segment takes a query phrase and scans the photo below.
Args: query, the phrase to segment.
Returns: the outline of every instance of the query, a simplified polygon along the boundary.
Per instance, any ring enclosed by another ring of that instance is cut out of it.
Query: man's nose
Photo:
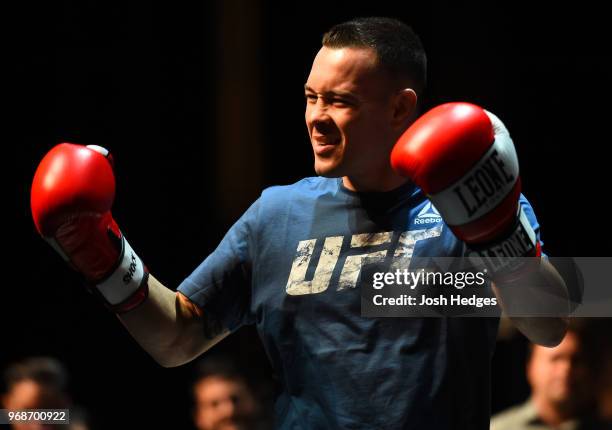
[[[316,103],[311,104],[308,110],[308,120],[313,124],[327,122],[329,122],[330,118],[328,111],[328,106],[322,98],[318,98]]]
[[[329,134],[333,132],[335,128],[333,120],[326,110],[322,109],[317,109],[316,113],[313,113],[309,120],[311,128],[316,131],[320,134]]]
[[[225,417],[231,417],[235,415],[236,413],[236,402],[231,399],[224,401],[220,406],[221,411],[220,409],[221,414]]]

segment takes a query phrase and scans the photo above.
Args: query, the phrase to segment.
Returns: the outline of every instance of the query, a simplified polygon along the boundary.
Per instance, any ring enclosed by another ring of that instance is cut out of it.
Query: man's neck
[[[344,176],[342,179],[344,187],[352,191],[361,192],[386,192],[395,189],[409,181],[409,179],[398,175],[394,173],[359,177],[353,176]]]

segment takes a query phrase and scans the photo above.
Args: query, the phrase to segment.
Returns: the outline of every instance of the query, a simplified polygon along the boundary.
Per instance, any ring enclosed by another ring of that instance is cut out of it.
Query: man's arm
[[[447,103],[434,108],[415,121],[398,140],[391,155],[391,164],[400,175],[410,177],[428,196],[454,234],[467,245],[471,257],[482,260],[496,285],[495,291],[504,309],[521,331],[534,342],[549,346],[559,343],[565,332],[566,322],[564,318],[570,313],[570,303],[568,293],[564,280],[546,258],[540,259],[541,251],[539,239],[525,212],[525,208],[519,203],[521,186],[517,153],[509,133],[499,118],[477,106],[467,103]]]
[[[119,319],[139,344],[161,365],[165,367],[175,367],[192,360],[227,336],[230,332],[209,316],[180,292],[174,292],[167,288],[150,274],[148,280],[149,295],[147,299],[136,308],[126,313],[117,315]]]
[[[192,359],[225,337],[229,332],[181,294],[172,292],[153,277],[126,239],[110,212],[115,193],[115,181],[112,158],[106,149],[98,146],[86,146],[64,143],[50,150],[39,164],[33,180],[31,195],[32,214],[38,233],[76,270],[82,274],[91,291],[100,297],[108,308],[117,314],[122,322],[144,349],[164,367],[177,366]]]
[[[534,272],[529,273],[515,281],[507,283],[493,283],[492,287],[504,311],[513,323],[531,342],[545,346],[553,347],[559,344],[565,335],[569,321],[567,317],[570,311],[570,301],[567,285],[559,273],[546,257],[542,257],[538,269]],[[548,316],[529,316],[538,314]]]

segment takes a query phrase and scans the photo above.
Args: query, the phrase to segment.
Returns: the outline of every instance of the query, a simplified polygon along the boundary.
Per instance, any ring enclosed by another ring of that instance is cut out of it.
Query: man
[[[115,180],[104,149],[62,145],[53,149],[39,165],[32,191],[32,208],[38,229],[87,280],[142,346],[163,366],[176,366],[193,359],[244,324],[255,324],[284,390],[275,404],[277,428],[371,428],[486,429],[489,424],[489,363],[495,340],[498,319],[407,318],[403,319],[363,318],[360,312],[361,266],[388,268],[388,256],[407,266],[412,255],[463,256],[466,247],[437,215],[425,228],[416,221],[422,211],[433,210],[423,191],[403,175],[411,176],[410,157],[394,156],[395,169],[388,160],[395,144],[417,116],[417,100],[425,85],[426,57],[419,39],[406,24],[387,18],[362,18],[333,27],[325,36],[305,85],[306,123],[314,152],[316,176],[289,186],[268,188],[229,231],[219,246],[173,293],[149,274],[110,215]],[[428,133],[436,145],[457,130],[476,128],[485,130],[487,145],[512,143],[502,123],[479,108],[469,107],[468,124],[450,128],[447,121],[431,121],[445,130]],[[515,318],[516,323],[532,340],[554,346],[562,338],[566,324],[562,318]],[[511,219],[521,212],[521,228],[530,229],[531,251],[539,250],[539,227],[527,200],[519,198],[515,184],[510,205]],[[536,271],[553,291],[563,293],[566,286],[544,259]],[[50,192],[48,182],[61,183]],[[444,148],[431,153],[445,155]],[[44,180],[53,172],[53,182]]]
[[[196,378],[193,387],[193,392],[195,404],[194,413],[194,422],[197,430],[250,430],[266,428],[261,412],[262,406],[254,393],[245,376],[229,358],[211,357],[199,363]]]
[[[40,422],[32,420],[20,422],[13,421],[11,427],[16,430],[37,430],[59,428],[67,428],[73,430],[84,430],[88,428],[83,410],[74,406],[66,390],[67,378],[67,373],[63,365],[56,360],[48,357],[31,357],[12,364],[4,372],[4,382],[7,391],[1,397],[2,408],[15,411],[34,409],[69,409],[70,415],[70,425],[64,425]]]
[[[536,345],[532,345],[527,365],[527,378],[532,390],[530,398],[523,404],[503,412],[492,418],[491,430],[526,430],[563,429],[567,430],[582,429],[597,429],[610,428],[595,420],[594,375],[590,366],[594,361],[589,349],[593,346],[585,345],[584,338],[577,326],[571,324],[569,330],[561,343],[552,349]]]

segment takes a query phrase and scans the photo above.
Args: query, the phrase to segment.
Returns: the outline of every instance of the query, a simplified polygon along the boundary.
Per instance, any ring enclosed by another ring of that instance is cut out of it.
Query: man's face
[[[68,401],[64,394],[52,388],[41,385],[34,381],[30,380],[24,380],[14,384],[3,398],[3,407],[7,409],[19,410],[26,409],[59,409],[68,408]],[[56,428],[64,428],[64,426],[38,423],[30,421],[21,423],[13,423],[12,428],[16,430],[44,430]]]
[[[389,154],[396,137],[391,122],[393,114],[392,103],[392,87],[386,73],[377,66],[375,50],[364,48],[345,48],[335,49],[322,47],[314,59],[311,71],[305,86],[306,106],[305,119],[314,153],[316,174],[328,177],[363,175],[376,171],[376,169],[389,169]]]
[[[534,346],[528,366],[528,377],[534,396],[538,396],[558,408],[575,408],[583,404],[587,399],[588,394],[587,367],[582,356],[578,339],[573,333],[569,332],[561,343],[553,348]]]
[[[251,428],[257,409],[257,404],[248,388],[240,381],[230,380],[214,376],[210,376],[196,383],[194,390],[196,407],[194,419],[196,426],[199,430],[241,430]]]

